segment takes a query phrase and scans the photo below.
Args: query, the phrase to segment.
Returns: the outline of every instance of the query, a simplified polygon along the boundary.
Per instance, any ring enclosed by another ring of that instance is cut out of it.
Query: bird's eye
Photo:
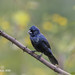
[[[33,30],[30,31],[33,32]]]

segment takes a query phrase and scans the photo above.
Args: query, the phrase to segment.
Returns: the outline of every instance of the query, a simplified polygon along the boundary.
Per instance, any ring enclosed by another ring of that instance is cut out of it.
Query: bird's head
[[[32,35],[32,37],[37,35],[40,34],[40,30],[35,26],[34,26],[30,27],[30,28],[28,32],[30,35],[31,37]]]

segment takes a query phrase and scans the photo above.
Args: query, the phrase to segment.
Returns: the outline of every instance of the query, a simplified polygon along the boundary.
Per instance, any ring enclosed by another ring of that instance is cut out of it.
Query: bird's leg
[[[34,50],[35,51],[30,51],[33,53],[38,52]]]
[[[38,59],[40,59],[42,57],[43,53],[39,55],[38,54]]]

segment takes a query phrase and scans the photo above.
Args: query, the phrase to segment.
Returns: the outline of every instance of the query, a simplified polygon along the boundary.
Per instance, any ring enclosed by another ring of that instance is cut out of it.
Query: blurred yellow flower
[[[58,21],[60,17],[60,15],[56,14],[55,13],[52,17],[53,22],[59,23],[58,22]]]
[[[1,23],[1,25],[2,29],[7,30],[10,28],[10,25],[8,21],[3,20]]]
[[[17,13],[13,14],[13,19],[15,23],[20,25],[24,27],[27,26],[27,25],[30,20],[30,18],[29,14],[22,11],[18,11],[20,12],[15,12]]]
[[[52,28],[52,23],[48,21],[46,22],[44,22],[43,25],[42,25],[44,30],[50,31]]]
[[[4,72],[0,72],[0,75],[4,75]]]
[[[67,19],[63,17],[60,17],[58,21],[59,25],[63,26],[67,25]]]
[[[57,23],[62,26],[68,25],[67,24],[67,20],[68,22],[67,18],[63,17],[58,14],[54,14],[52,17],[53,22]]]

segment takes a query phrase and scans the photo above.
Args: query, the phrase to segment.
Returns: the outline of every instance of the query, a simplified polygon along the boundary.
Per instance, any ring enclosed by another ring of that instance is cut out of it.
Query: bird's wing
[[[50,45],[45,37],[42,35],[43,39],[42,37],[42,42],[49,48],[51,49]]]

